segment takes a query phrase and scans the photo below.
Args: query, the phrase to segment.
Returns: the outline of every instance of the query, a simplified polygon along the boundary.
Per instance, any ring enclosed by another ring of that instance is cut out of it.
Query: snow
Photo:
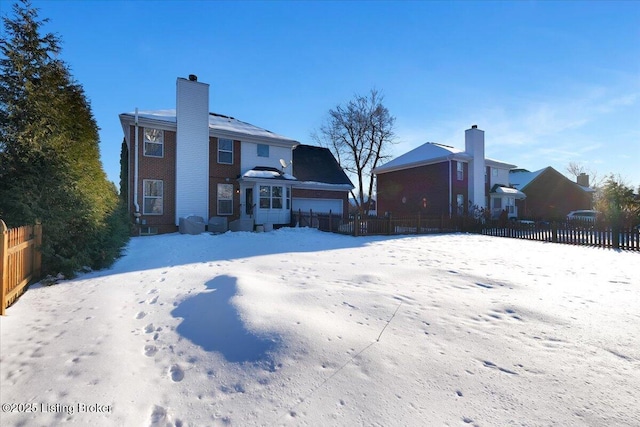
[[[0,400],[3,405],[2,425],[182,426],[217,425],[436,425],[441,426],[640,425],[638,394],[640,387],[640,280],[637,273],[638,254],[609,250],[465,234],[355,238],[295,227],[266,233],[178,234],[133,238],[125,255],[111,269],[89,273],[49,287],[34,285],[0,319]]]
[[[231,117],[220,115],[209,114],[209,128],[214,131],[222,132],[226,132],[232,135],[239,135],[251,137],[256,137],[269,139],[281,143],[291,145],[296,145],[300,143],[290,138],[275,133],[246,122],[241,121]],[[138,112],[138,117],[144,119],[163,121],[175,126],[176,122],[176,109],[164,109],[162,110],[142,110]],[[122,113],[121,116],[127,116],[131,118],[135,117],[135,112]]]
[[[521,189],[525,187],[548,168],[544,168],[537,171],[532,172],[524,171],[511,171],[509,174],[509,180],[510,184],[517,188]]]
[[[375,173],[382,173],[411,168],[440,162],[450,160],[470,161],[473,157],[468,153],[459,149],[445,145],[432,142],[427,142],[375,169]],[[514,165],[498,160],[485,157],[486,163],[495,167],[514,168]]]
[[[251,178],[272,179],[276,179],[278,178],[288,180],[296,180],[296,178],[292,175],[274,170],[259,170],[251,169],[244,173],[243,176],[245,178]]]

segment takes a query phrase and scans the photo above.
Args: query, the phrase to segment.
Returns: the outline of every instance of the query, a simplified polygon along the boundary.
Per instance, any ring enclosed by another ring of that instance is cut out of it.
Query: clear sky
[[[373,88],[383,91],[386,105],[396,120],[397,144],[391,153],[397,156],[429,140],[464,149],[464,130],[475,124],[485,131],[486,155],[533,171],[550,165],[564,174],[569,162],[577,162],[601,175],[617,173],[636,189],[640,183],[640,2],[551,1],[363,2],[75,1],[32,1],[42,17],[51,19],[44,29],[58,34],[63,40],[61,58],[68,63],[75,78],[84,87],[100,129],[102,163],[109,178],[118,185],[120,145],[124,136],[117,114],[134,110],[175,108],[175,78],[196,74],[199,80],[210,84],[210,111],[225,114],[309,144],[311,132],[320,127],[329,109]],[[10,14],[11,1],[1,0],[1,15]]]

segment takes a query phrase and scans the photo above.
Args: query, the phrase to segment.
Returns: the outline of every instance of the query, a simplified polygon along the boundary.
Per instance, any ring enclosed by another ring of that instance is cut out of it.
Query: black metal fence
[[[430,234],[459,232],[467,232],[499,237],[505,237],[567,244],[640,251],[640,230],[636,228],[613,227],[607,224],[577,221],[559,222],[502,221],[490,221],[463,216],[450,217],[446,216],[437,217],[420,215],[372,217],[360,215],[351,215],[347,218],[333,213],[316,213],[312,211],[299,211],[294,213],[294,224],[301,226],[312,227],[324,231],[356,236],[383,235]]]

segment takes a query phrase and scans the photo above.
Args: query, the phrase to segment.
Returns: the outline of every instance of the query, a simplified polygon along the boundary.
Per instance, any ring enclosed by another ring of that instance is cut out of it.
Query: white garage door
[[[304,198],[294,198],[292,201],[292,207],[294,212],[300,210],[304,212],[309,212],[310,208],[315,213],[329,213],[330,211],[334,214],[342,215],[343,202],[339,199],[326,199]]]

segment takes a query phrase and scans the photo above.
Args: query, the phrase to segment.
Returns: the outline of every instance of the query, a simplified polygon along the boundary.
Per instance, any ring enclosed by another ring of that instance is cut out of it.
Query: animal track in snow
[[[155,331],[155,327],[154,327],[153,323],[149,323],[151,324],[146,325],[144,329],[144,332],[147,333],[151,333]]]
[[[137,313],[135,317],[137,319],[141,319],[145,317],[146,315],[147,314],[143,311],[141,311]]]
[[[151,305],[156,303],[158,299],[158,296],[157,295],[147,301],[147,304]]]

